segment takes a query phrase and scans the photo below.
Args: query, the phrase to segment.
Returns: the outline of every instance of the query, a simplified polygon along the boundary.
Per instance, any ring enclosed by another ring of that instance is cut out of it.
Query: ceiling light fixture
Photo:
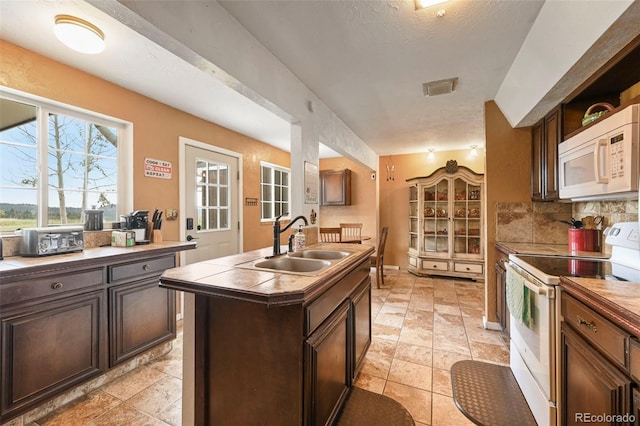
[[[82,19],[68,15],[57,15],[55,18],[54,32],[57,38],[68,47],[79,52],[89,54],[96,54],[101,52],[105,49],[104,33],[96,26]]]
[[[415,4],[415,10],[418,10],[432,6],[446,2],[447,0],[414,0]]]
[[[473,156],[477,156],[478,154],[477,145],[472,145],[471,148],[471,155]]]
[[[458,77],[451,78],[423,83],[423,92],[424,96],[435,96],[455,92],[458,84]]]
[[[428,159],[432,160],[433,159],[435,158],[434,149],[428,149]]]

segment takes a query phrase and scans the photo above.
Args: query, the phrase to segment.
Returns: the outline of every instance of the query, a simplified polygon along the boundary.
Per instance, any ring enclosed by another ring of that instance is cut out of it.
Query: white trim
[[[492,322],[488,321],[486,316],[483,316],[482,320],[483,322],[483,327],[486,329],[490,330],[503,331],[502,325],[500,323],[496,322]]]
[[[240,153],[181,136],[179,136],[179,156],[178,161],[179,167],[179,211],[182,215],[186,210],[186,169],[185,165],[186,151],[186,147],[190,146],[212,152],[217,153],[236,158],[238,162],[238,209],[238,219],[240,226],[238,237],[238,253],[243,253],[243,234],[244,230],[243,221],[243,171],[243,155]],[[186,218],[179,218],[180,222],[180,241],[186,240],[186,227],[183,222]],[[182,250],[179,255],[180,261],[180,265],[184,265],[186,261],[186,253]]]

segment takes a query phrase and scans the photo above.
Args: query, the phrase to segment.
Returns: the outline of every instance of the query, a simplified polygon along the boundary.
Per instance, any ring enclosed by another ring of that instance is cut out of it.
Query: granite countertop
[[[563,289],[599,312],[635,336],[640,336],[640,283],[618,281],[601,279],[570,277],[563,277],[560,284]]]
[[[271,247],[230,256],[208,260],[167,270],[161,277],[161,286],[207,296],[219,296],[273,305],[285,305],[303,302],[312,298],[347,275],[356,265],[368,258],[375,249],[371,246],[360,244],[320,243],[306,247],[309,249],[336,250],[352,253],[347,257],[333,261],[331,266],[319,271],[316,275],[249,269],[242,267],[269,256],[272,252]]]
[[[609,258],[609,255],[602,252],[570,251],[567,244],[541,244],[529,243],[507,242],[496,242],[496,248],[508,254],[525,254],[538,255],[561,256],[595,257],[598,258]]]
[[[166,241],[158,243],[154,243],[143,245],[138,245],[131,247],[103,247],[89,248],[79,252],[61,254],[39,257],[26,257],[16,256],[6,257],[0,261],[0,277],[7,275],[30,273],[39,270],[51,268],[63,268],[73,266],[72,264],[89,264],[112,257],[117,257],[119,260],[136,259],[147,254],[152,255],[166,253],[174,253],[178,251],[193,249],[197,246],[194,242]]]

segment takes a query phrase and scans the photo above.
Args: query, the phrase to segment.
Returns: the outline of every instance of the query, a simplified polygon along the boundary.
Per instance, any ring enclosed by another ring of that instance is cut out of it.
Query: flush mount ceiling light
[[[423,84],[423,90],[424,96],[433,96],[451,93],[451,92],[455,91],[458,83],[458,77],[424,83]]]
[[[57,38],[68,47],[79,52],[89,54],[96,54],[101,52],[105,49],[104,33],[96,26],[82,19],[68,15],[57,15],[55,18],[54,32]]]
[[[449,0],[414,0],[415,4],[415,9],[418,10],[432,6],[439,4],[444,3]]]

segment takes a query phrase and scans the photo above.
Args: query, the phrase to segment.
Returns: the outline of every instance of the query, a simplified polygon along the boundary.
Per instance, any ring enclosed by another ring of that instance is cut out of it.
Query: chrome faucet
[[[304,221],[305,226],[308,226],[308,221],[305,217],[301,215],[296,217],[289,222],[284,228],[280,229],[280,219],[284,216],[290,214],[287,212],[277,217],[274,222],[273,227],[273,253],[272,258],[281,254],[280,245],[280,237],[281,233],[285,231],[291,227],[294,223],[300,219]]]

